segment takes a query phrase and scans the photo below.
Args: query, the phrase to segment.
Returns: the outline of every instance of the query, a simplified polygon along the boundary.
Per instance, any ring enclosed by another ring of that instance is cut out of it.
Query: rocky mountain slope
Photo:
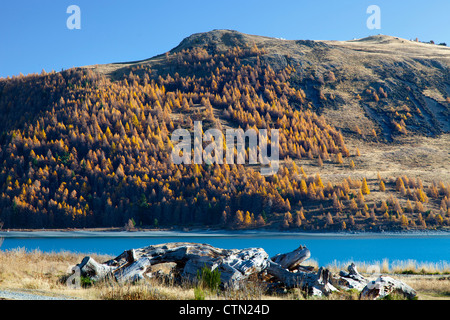
[[[296,72],[290,79],[293,86],[303,89],[311,106],[344,132],[362,134],[369,137],[373,136],[373,130],[387,141],[392,141],[393,137],[409,132],[432,136],[450,132],[450,48],[445,46],[416,42],[390,36],[381,35],[349,41],[332,41],[286,40],[245,34],[230,30],[215,30],[210,32],[195,34],[185,39],[167,55],[163,55],[147,60],[131,63],[96,66],[95,70],[114,77],[129,73],[132,68],[141,65],[147,65],[158,74],[181,72],[171,64],[170,54],[194,48],[203,48],[210,52],[223,52],[232,47],[251,47],[255,45],[266,52],[260,58],[275,70],[279,70],[289,65],[295,68]],[[255,58],[243,59],[245,63],[255,63]]]
[[[0,135],[0,219],[6,228],[118,227],[160,227],[279,228],[286,230],[367,230],[448,228],[450,224],[449,111],[449,48],[386,36],[377,36],[351,41],[333,41],[287,40],[248,35],[227,29],[191,35],[170,52],[142,61],[81,67],[59,72],[0,79],[0,120],[3,125]],[[170,155],[173,148],[172,133],[177,127],[193,131],[193,122],[202,120],[204,130],[210,128],[279,129],[281,167],[275,176],[262,176],[258,165],[248,165],[248,150],[244,156],[247,161],[244,165],[173,164]]]

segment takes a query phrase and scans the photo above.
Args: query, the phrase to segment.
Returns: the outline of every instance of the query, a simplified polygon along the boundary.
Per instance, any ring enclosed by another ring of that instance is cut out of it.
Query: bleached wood
[[[115,258],[100,264],[90,257],[85,257],[79,265],[82,275],[98,281],[112,275],[119,282],[136,281],[152,275],[152,266],[169,263],[175,264],[171,271],[183,279],[196,279],[200,270],[205,267],[211,270],[220,270],[220,278],[222,286],[237,288],[246,280],[253,275],[267,283],[280,283],[287,288],[299,287],[311,295],[326,295],[339,290],[356,289],[361,292],[361,298],[381,298],[393,292],[399,292],[410,298],[414,298],[416,294],[414,290],[399,280],[384,276],[371,282],[360,274],[353,263],[348,266],[348,271],[341,271],[339,275],[332,275],[328,269],[321,267],[316,271],[311,267],[299,265],[312,255],[307,248],[302,246],[291,252],[276,255],[271,260],[267,253],[261,248],[233,249],[223,249],[214,247],[208,244],[203,244],[183,242],[174,242],[128,250]]]
[[[408,285],[403,282],[388,276],[379,276],[376,280],[368,282],[361,292],[361,297],[365,298],[374,299],[382,299],[389,295],[394,294],[404,295],[403,296],[409,299],[415,299],[417,295],[416,291]]]
[[[147,257],[143,257],[136,261],[135,261],[125,268],[124,268],[114,273],[115,277],[118,282],[133,282],[144,279],[144,274],[148,269],[151,266],[150,261]]]
[[[112,274],[115,269],[116,268],[103,264],[99,263],[92,258],[88,256],[86,256],[78,266],[80,268],[80,272],[82,276],[86,276],[95,281],[101,280]]]
[[[270,259],[272,260],[272,261],[278,264],[283,268],[291,270],[294,270],[299,267],[302,262],[306,260],[311,257],[310,251],[309,249],[300,245],[297,249],[291,252],[282,254],[278,254]]]
[[[344,287],[348,289],[356,289],[360,291],[365,287],[368,282],[369,281],[358,272],[355,264],[351,263],[348,267],[348,272],[342,271],[339,272],[340,277],[338,280],[339,285]]]

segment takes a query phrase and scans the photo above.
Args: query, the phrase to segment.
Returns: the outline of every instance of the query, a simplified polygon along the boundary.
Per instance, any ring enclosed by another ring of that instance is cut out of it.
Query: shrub
[[[205,265],[202,269],[197,271],[197,278],[201,287],[204,287],[214,292],[216,292],[219,288],[221,281],[220,276],[221,278],[221,273],[217,269],[211,270]]]
[[[81,285],[83,288],[87,288],[92,286],[94,282],[90,278],[85,276],[81,276],[80,279]]]
[[[205,293],[203,289],[199,287],[195,287],[194,290],[194,296],[195,300],[205,300]]]

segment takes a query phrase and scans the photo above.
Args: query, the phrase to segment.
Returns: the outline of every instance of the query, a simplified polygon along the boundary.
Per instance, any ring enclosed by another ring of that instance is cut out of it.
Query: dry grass
[[[82,299],[95,300],[192,300],[200,297],[195,294],[196,284],[191,282],[185,281],[180,285],[171,280],[151,279],[134,284],[119,284],[114,281],[103,281],[93,284],[82,289],[73,289],[68,287],[65,281],[73,266],[81,261],[84,255],[67,252],[55,253],[44,253],[40,251],[28,252],[22,249],[0,251],[0,290],[22,290],[32,293],[54,296],[64,296]],[[425,264],[420,264],[413,261],[395,261],[391,263],[386,260],[379,262],[369,263],[361,262],[357,263],[358,270],[363,274],[370,277],[375,264],[383,274],[394,274],[417,291],[420,299],[450,299],[450,269],[449,263]],[[261,300],[278,299],[289,300],[308,299],[300,289],[292,289],[284,293],[272,294],[267,294],[261,284],[256,281],[250,281],[237,290],[228,288],[218,293],[205,290],[201,291],[201,297],[208,300],[224,299],[229,300]],[[348,292],[332,294],[325,299],[354,300],[359,298],[359,292]],[[335,263],[328,266],[332,272],[336,273],[347,268],[349,263]],[[107,256],[93,256],[98,261],[104,261],[112,258]],[[308,260],[308,265],[318,267],[317,262]]]
[[[90,290],[77,290],[68,288],[63,280],[62,282],[63,277],[71,273],[71,268],[82,260],[85,255],[67,252],[53,253],[44,253],[40,251],[27,251],[23,249],[15,249],[13,250],[0,251],[0,289],[29,290],[59,295],[59,294],[85,299],[95,299],[97,295]],[[92,256],[99,261],[103,261],[111,258],[106,256]]]
[[[165,284],[155,280],[148,280],[133,284],[129,283],[121,284],[114,282],[93,285],[98,292],[98,298],[104,300],[194,300],[194,290],[190,287],[183,287],[172,284]]]
[[[359,272],[367,275],[380,273],[385,274],[391,274],[395,275],[402,274],[443,275],[450,274],[450,263],[443,261],[435,263],[427,262],[418,262],[414,260],[396,260],[390,263],[388,259],[384,259],[383,261],[361,262],[354,262]],[[339,270],[346,270],[348,266],[352,263],[352,261],[342,262],[335,261],[326,267],[335,272],[339,272]]]
[[[439,299],[450,299],[450,276],[420,276],[414,275],[412,276],[401,276],[399,279],[406,283],[413,288],[418,292],[418,296],[420,300]]]
[[[325,162],[323,167],[317,166],[317,160],[302,159],[301,161],[295,161],[298,167],[302,166],[308,176],[314,176],[319,173],[323,181],[329,181],[333,183],[342,182],[343,178],[361,179],[364,177],[375,183],[370,186],[372,193],[379,194],[377,177],[379,173],[383,179],[388,179],[392,177],[407,176],[421,179],[426,184],[433,182],[443,181],[445,182],[450,181],[450,163],[448,160],[448,146],[450,142],[450,134],[444,134],[439,137],[434,138],[413,136],[407,137],[397,138],[395,144],[384,144],[365,141],[350,137],[346,137],[346,145],[352,153],[357,147],[360,151],[361,156],[345,159],[344,165],[339,166],[333,163],[329,163]],[[349,167],[350,159],[354,160],[356,167],[350,171]],[[360,128],[367,126],[363,124],[359,124]],[[382,198],[385,199],[385,194],[381,193]]]

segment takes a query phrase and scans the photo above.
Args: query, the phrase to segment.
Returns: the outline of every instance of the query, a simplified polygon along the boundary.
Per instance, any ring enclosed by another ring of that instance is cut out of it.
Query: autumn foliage
[[[412,225],[411,219],[406,220],[398,210],[394,213],[395,201],[385,210],[369,209],[363,196],[370,193],[366,179],[361,182],[349,179],[333,184],[322,180],[320,175],[308,176],[298,164],[304,157],[342,164],[350,154],[341,133],[311,108],[311,102],[301,88],[291,85],[290,78],[297,71],[291,65],[276,71],[262,59],[265,51],[254,48],[232,48],[225,52],[213,52],[198,48],[168,54],[165,58],[172,68],[169,73],[158,72],[144,64],[139,64],[129,73],[113,79],[87,69],[72,69],[57,73],[45,73],[0,80],[0,119],[2,126],[0,137],[0,218],[7,228],[21,227],[38,228],[123,226],[132,220],[136,226],[218,225],[229,228],[263,227],[277,221],[284,228],[300,228],[308,230],[323,228],[350,229],[396,218],[400,226]],[[277,175],[266,177],[247,165],[176,165],[171,162],[171,132],[178,128],[193,129],[193,121],[202,120],[205,127],[221,128],[224,124],[245,129],[280,129],[280,158],[285,160]],[[448,220],[448,186],[435,186],[428,190],[418,186],[406,188],[404,181],[405,194],[415,205],[411,211],[423,213],[420,205],[427,203],[429,196],[441,200],[443,212],[432,221],[442,225]],[[335,75],[329,72],[327,79],[332,82],[336,81]],[[417,224],[428,223],[422,215]]]

